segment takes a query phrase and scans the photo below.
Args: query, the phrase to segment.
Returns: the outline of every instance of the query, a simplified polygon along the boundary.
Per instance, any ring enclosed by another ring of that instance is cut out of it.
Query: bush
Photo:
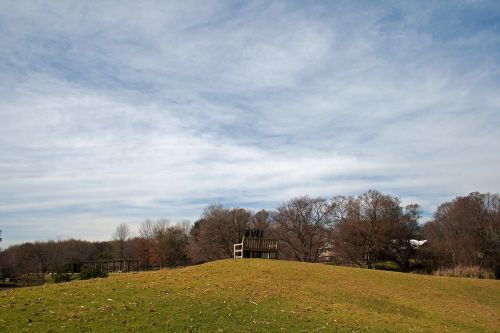
[[[81,269],[80,274],[80,279],[83,280],[101,277],[99,278],[104,278],[108,276],[107,272],[99,268],[93,268],[85,267]]]
[[[459,265],[452,268],[441,268],[435,271],[434,275],[442,276],[457,277],[475,278],[482,279],[495,279],[495,274],[491,271],[484,269],[479,266],[463,266]]]
[[[55,284],[56,283],[67,282],[71,280],[71,274],[69,273],[60,271],[56,271],[56,272],[51,273],[51,277]]]
[[[378,270],[395,271],[401,271],[401,268],[393,261],[388,260],[386,261],[381,261],[375,262],[372,267]]]

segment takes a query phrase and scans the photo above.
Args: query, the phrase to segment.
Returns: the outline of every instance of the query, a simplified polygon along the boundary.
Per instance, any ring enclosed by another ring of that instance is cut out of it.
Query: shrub
[[[492,272],[479,266],[465,266],[459,265],[452,268],[441,268],[435,271],[434,275],[442,276],[457,277],[475,278],[482,279],[494,279],[496,275]]]
[[[69,273],[60,271],[56,271],[56,272],[51,273],[51,277],[55,284],[56,283],[67,282],[71,280],[71,274]]]
[[[397,271],[401,271],[401,269],[395,262],[387,260],[388,261],[379,261],[373,264],[373,268],[377,269],[378,270]]]
[[[83,280],[101,277],[99,278],[104,278],[108,276],[107,272],[99,268],[95,268],[85,267],[81,269],[80,274],[80,279]]]

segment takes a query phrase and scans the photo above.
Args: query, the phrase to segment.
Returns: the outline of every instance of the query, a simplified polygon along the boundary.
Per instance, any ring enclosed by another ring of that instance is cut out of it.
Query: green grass
[[[134,274],[113,274],[108,278],[48,285],[0,292],[0,332],[82,332],[99,331],[124,332],[128,331],[189,332],[425,332],[500,332],[500,281],[429,276],[272,260],[245,259],[220,261],[186,268]]]

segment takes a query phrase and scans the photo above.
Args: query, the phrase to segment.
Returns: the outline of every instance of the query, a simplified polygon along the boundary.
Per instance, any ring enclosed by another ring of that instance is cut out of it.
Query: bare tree
[[[320,256],[330,245],[330,237],[329,233],[334,222],[333,215],[335,205],[332,201],[321,198],[316,198],[303,197],[296,198],[282,204],[273,215],[273,219],[277,226],[277,232],[281,241],[283,241],[291,250],[295,258],[301,261],[316,262]]]
[[[254,214],[251,219],[251,226],[252,228],[262,230],[266,236],[267,237],[271,237],[274,233],[272,222],[272,218],[271,213],[263,209]]]
[[[191,237],[190,256],[197,262],[201,262],[227,258],[231,258],[233,254],[233,244],[240,242],[244,234],[245,230],[250,224],[252,217],[252,213],[248,210],[240,208],[235,208],[229,209],[222,206],[214,204],[209,206],[205,209],[201,219],[194,223],[190,233]]]
[[[403,271],[407,272],[410,270],[411,260],[415,257],[417,246],[413,241],[419,237],[421,233],[421,228],[418,222],[422,215],[422,208],[417,204],[411,204],[406,206],[404,212],[400,217],[395,225],[390,226],[391,228],[388,232],[391,238],[390,242],[387,244],[389,248],[389,253],[392,254],[392,259],[400,266]]]
[[[467,196],[459,197],[438,207],[434,214],[434,219],[425,225],[424,234],[428,241],[428,248],[439,266],[478,265],[494,270],[496,275],[500,277],[500,196],[496,194],[472,192]]]
[[[335,226],[333,242],[336,260],[340,263],[352,266],[361,266],[365,265],[364,255],[365,241],[363,226],[360,221],[361,220],[360,209],[360,203],[358,198],[350,196],[338,196],[333,198],[335,205],[334,214]]]
[[[398,198],[392,197],[388,195],[384,195],[376,190],[370,190],[359,197],[360,205],[360,220],[363,226],[363,234],[365,239],[364,246],[364,259],[366,267],[373,267],[377,254],[384,250],[384,248],[392,241],[392,237],[388,234],[391,227],[397,225],[401,214],[401,209]]]
[[[409,270],[410,260],[415,253],[411,240],[416,236],[419,229],[418,220],[421,214],[420,206],[414,204],[408,205],[404,212],[398,198],[383,194],[375,190],[370,190],[357,197],[334,197],[336,227],[334,235],[334,243],[336,255],[340,262],[352,265],[368,267],[372,267],[376,261],[384,257],[393,259],[404,270]]]
[[[174,267],[180,265],[187,264],[187,258],[189,238],[189,223],[185,221],[178,224],[171,224],[170,221],[164,219],[156,222],[153,226],[153,244],[160,261],[160,266]]]
[[[3,266],[9,277],[14,277],[26,273],[36,273],[53,271],[63,267],[66,264],[103,259],[111,259],[110,254],[113,248],[111,242],[91,242],[72,239],[55,241],[51,240],[43,242],[27,243],[17,245],[13,245],[4,251],[0,251],[0,266]]]
[[[32,273],[39,272],[40,265],[33,248],[34,247],[32,243],[25,243],[17,245],[13,245],[4,251],[2,251],[3,255],[1,264],[6,271],[6,276],[10,277],[14,277],[19,276],[26,273]]]
[[[128,225],[124,223],[122,223],[117,227],[115,232],[113,236],[113,238],[117,244],[118,248],[119,256],[120,259],[123,259],[126,241],[129,238],[130,234],[130,230]]]
[[[155,260],[158,256],[155,245],[155,225],[149,218],[143,222],[139,228],[139,236],[133,240],[133,251],[135,256],[141,260],[143,268],[147,270],[152,266]]]
[[[144,221],[139,228],[139,236],[146,239],[152,239],[154,236],[154,223],[149,219],[148,219]]]

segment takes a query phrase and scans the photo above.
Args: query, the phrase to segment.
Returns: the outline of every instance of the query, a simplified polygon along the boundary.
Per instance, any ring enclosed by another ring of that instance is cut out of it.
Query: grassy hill
[[[5,291],[0,291],[0,332],[56,332],[60,331],[77,332],[104,331],[124,332],[128,331],[229,332],[494,332],[500,332],[500,281],[437,277],[282,261],[247,259],[219,261],[181,269],[112,275],[108,278]]]

